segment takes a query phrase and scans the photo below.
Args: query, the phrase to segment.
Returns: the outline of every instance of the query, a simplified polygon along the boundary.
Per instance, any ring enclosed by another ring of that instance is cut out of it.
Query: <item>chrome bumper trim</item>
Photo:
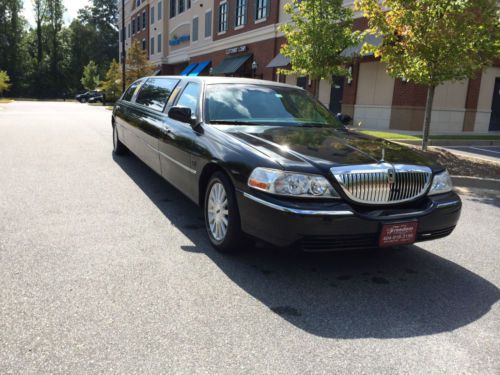
[[[335,211],[313,210],[306,210],[287,207],[272,203],[254,196],[245,192],[242,192],[243,196],[249,199],[266,206],[283,212],[291,213],[300,215],[317,216],[351,216],[355,214],[351,211],[344,210],[340,211]]]
[[[439,203],[437,204],[437,208],[443,208],[453,206],[460,204],[460,201],[451,201],[453,202],[449,202]]]

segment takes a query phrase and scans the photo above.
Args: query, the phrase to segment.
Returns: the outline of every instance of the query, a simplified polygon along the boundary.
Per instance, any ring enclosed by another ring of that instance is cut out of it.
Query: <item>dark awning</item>
[[[371,34],[369,34],[364,36],[363,40],[359,45],[345,49],[341,54],[341,56],[346,57],[351,57],[360,56],[362,48],[365,43],[373,45],[377,47],[381,45],[383,40],[382,38]]]
[[[198,64],[194,63],[189,65],[179,74],[182,76],[186,76],[194,70],[197,65]]]
[[[236,72],[252,55],[250,54],[246,54],[248,55],[230,57],[226,57],[218,66],[213,69],[213,75],[226,74],[232,74]]]
[[[189,72],[189,76],[198,76],[202,71],[206,69],[207,66],[211,64],[211,62],[209,59],[208,61],[204,61],[197,64],[196,68],[190,73]]]
[[[289,65],[290,64],[290,60],[289,58],[284,56],[279,53],[271,60],[271,62],[265,67],[270,68],[274,68],[285,67]]]

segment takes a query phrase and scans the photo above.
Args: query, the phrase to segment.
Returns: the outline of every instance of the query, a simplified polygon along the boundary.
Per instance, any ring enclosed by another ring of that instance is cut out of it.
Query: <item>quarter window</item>
[[[141,81],[137,81],[130,85],[129,87],[126,91],[122,98],[122,100],[127,101],[131,101],[135,92]]]
[[[218,27],[218,32],[223,32],[227,31],[228,21],[228,3],[226,2],[221,4],[220,4],[219,8]]]
[[[193,115],[197,113],[200,93],[201,87],[198,83],[189,83],[184,90],[181,95],[176,105],[176,106],[190,108]]]
[[[236,5],[236,19],[235,26],[241,26],[246,24],[247,20],[247,0],[237,0]]]
[[[137,96],[136,103],[158,111],[163,111],[164,108],[169,99],[172,92],[178,82],[177,80],[168,79],[160,78],[149,78],[146,82],[142,87],[140,91]]]
[[[269,3],[267,3],[271,0],[256,0],[255,7],[255,19],[257,20],[265,18],[268,16],[268,7]]]

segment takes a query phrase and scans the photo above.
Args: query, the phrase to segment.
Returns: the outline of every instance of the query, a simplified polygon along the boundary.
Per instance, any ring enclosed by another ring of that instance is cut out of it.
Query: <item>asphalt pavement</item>
[[[478,145],[474,146],[440,146],[440,148],[443,148],[449,151],[463,156],[467,156],[481,159],[495,161],[500,163],[500,146],[489,146]]]
[[[500,288],[500,199],[498,194],[472,190],[462,196],[464,203],[463,216],[455,232],[448,238],[391,251],[330,254],[292,254],[263,246],[234,256],[222,256],[209,246],[199,208],[133,156],[113,158],[109,110],[73,103],[17,102],[0,106],[0,192],[0,374],[97,373],[166,374],[500,374]]]

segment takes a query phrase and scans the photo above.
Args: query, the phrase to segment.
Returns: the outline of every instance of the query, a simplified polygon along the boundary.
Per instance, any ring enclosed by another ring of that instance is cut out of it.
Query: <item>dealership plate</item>
[[[383,225],[382,228],[379,240],[379,247],[385,247],[410,244],[415,243],[416,238],[418,223],[415,221],[411,222],[401,223],[387,224]]]

